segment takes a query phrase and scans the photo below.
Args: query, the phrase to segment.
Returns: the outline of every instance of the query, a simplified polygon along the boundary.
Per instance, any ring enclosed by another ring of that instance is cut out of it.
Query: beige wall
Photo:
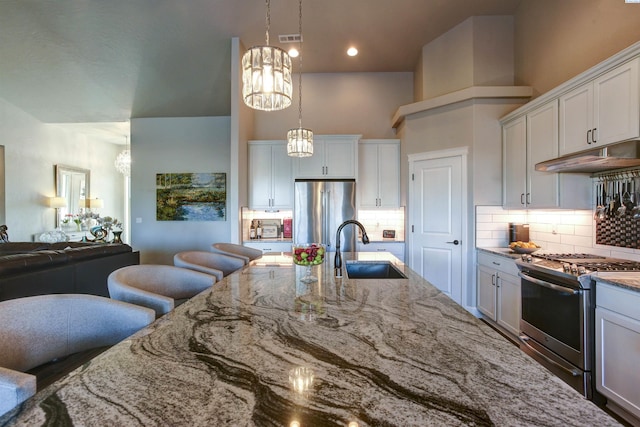
[[[411,103],[413,99],[413,73],[346,73],[342,74],[324,73],[322,74],[303,74],[303,97],[302,101],[303,127],[311,129],[317,134],[362,134],[362,138],[396,138],[395,133],[391,126],[391,118],[399,106]],[[298,128],[298,75],[294,79],[294,102],[292,106],[282,111],[272,112],[255,112],[254,139],[267,139],[284,140],[289,129]]]
[[[432,42],[423,47],[421,58],[416,69],[416,79],[421,90],[416,101],[425,100],[473,86],[489,86],[512,85],[514,80],[513,18],[509,16],[477,16],[466,20]]]
[[[535,90],[536,96],[546,92],[604,60],[623,49],[640,40],[640,4],[625,4],[624,0],[523,0],[515,15],[515,63],[516,85],[531,85]]]

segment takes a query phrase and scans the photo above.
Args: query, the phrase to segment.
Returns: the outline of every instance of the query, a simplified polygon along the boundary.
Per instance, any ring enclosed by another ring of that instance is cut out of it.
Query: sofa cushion
[[[52,267],[69,262],[69,257],[66,253],[58,251],[43,250],[37,252],[17,254],[8,254],[0,255],[0,277],[16,273],[22,271],[26,272],[34,270]]]

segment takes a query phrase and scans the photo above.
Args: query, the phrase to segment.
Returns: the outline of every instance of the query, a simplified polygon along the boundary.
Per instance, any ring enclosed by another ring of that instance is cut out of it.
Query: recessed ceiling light
[[[350,56],[356,56],[358,54],[358,50],[354,47],[350,47],[347,51],[347,54]]]
[[[293,48],[289,49],[288,53],[290,57],[294,58],[299,56],[299,52],[296,48]]]

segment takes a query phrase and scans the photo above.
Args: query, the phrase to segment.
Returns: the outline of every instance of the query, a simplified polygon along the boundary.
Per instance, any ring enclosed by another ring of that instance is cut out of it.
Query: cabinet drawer
[[[504,273],[509,274],[516,277],[518,273],[518,269],[513,259],[508,258],[497,255],[493,255],[482,251],[478,251],[477,261],[479,265],[483,265]]]
[[[261,250],[265,253],[282,252],[291,252],[292,244],[291,242],[280,242],[258,241],[253,242],[244,242],[243,245],[252,248]]]
[[[637,320],[640,320],[640,293],[612,285],[606,284],[596,280],[596,306],[608,309]]]

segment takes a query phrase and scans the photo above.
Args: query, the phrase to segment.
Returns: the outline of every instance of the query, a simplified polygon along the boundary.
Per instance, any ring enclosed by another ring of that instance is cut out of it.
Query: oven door
[[[585,351],[588,339],[590,291],[561,284],[559,280],[553,279],[539,273],[524,270],[518,273],[521,278],[521,313],[520,328],[522,332],[540,344],[568,361],[572,364],[584,371],[590,371],[589,351]]]

